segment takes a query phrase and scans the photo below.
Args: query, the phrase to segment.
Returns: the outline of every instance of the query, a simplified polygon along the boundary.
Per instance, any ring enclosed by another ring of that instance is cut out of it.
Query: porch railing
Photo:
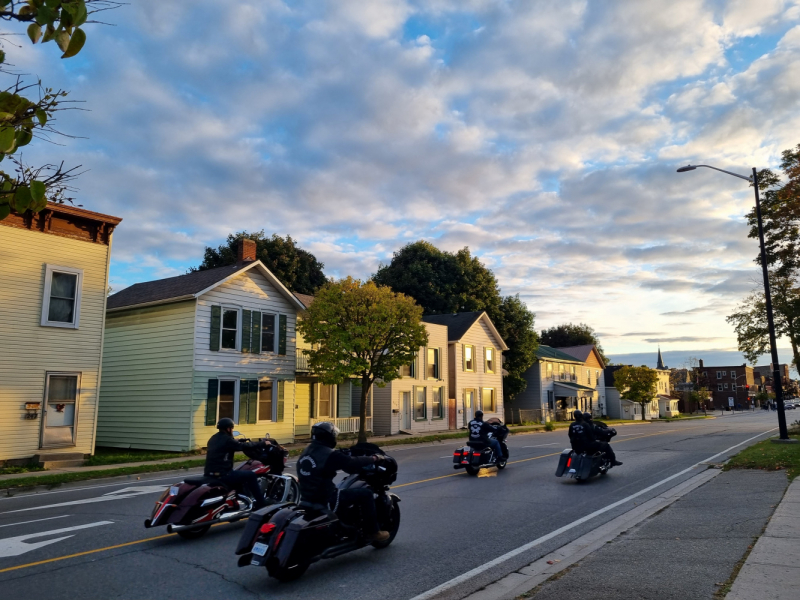
[[[350,417],[348,418],[317,418],[311,419],[311,425],[321,422],[331,422],[339,429],[340,433],[358,433],[360,421],[360,417]],[[372,417],[366,417],[366,431],[372,431]]]
[[[301,348],[296,348],[296,371],[305,372],[310,372],[308,356],[304,352]]]

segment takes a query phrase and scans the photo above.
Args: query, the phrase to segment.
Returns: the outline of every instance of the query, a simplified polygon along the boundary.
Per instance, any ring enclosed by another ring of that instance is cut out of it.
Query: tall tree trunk
[[[366,429],[367,407],[369,392],[371,386],[371,382],[368,376],[362,376],[361,383],[361,394],[360,417],[358,439],[358,443],[365,443],[367,440]]]
[[[643,402],[641,404],[642,409],[642,413],[641,420],[643,421],[647,420],[645,418],[646,403],[644,402]]]

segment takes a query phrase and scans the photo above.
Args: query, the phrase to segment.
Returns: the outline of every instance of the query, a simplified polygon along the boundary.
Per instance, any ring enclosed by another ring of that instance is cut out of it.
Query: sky
[[[102,16],[110,25],[86,24],[87,43],[78,57],[62,61],[54,43],[33,46],[23,39],[5,45],[16,70],[50,87],[68,89],[80,109],[59,114],[56,126],[73,137],[27,146],[24,159],[83,166],[75,201],[88,209],[124,218],[114,235],[110,283],[115,291],[137,282],[178,275],[202,261],[204,247],[220,245],[229,233],[245,230],[289,235],[323,262],[327,276],[367,278],[405,244],[422,238],[450,251],[466,246],[496,273],[503,295],[518,294],[536,314],[537,329],[577,321],[594,327],[609,355],[664,351],[736,350],[736,338],[725,317],[760,280],[744,217],[754,201],[746,182],[706,169],[677,175],[677,166],[699,162],[747,174],[752,167],[776,167],[782,151],[800,142],[800,0],[547,1],[473,0],[240,0],[231,4],[201,0],[136,0]]]

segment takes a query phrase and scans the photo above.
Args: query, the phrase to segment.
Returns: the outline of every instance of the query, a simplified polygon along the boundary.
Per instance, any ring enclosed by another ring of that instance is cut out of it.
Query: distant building
[[[753,368],[743,364],[736,366],[706,366],[700,359],[698,369],[702,385],[706,386],[711,393],[711,408],[722,409],[740,405],[744,408],[751,408],[755,402],[756,384]]]

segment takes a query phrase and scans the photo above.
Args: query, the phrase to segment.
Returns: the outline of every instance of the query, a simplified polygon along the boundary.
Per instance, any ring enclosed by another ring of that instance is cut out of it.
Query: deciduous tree
[[[625,366],[614,372],[614,380],[616,389],[620,392],[621,397],[640,404],[642,409],[642,420],[645,420],[646,405],[652,402],[656,395],[657,391],[658,376],[656,370],[643,366],[639,367]]]
[[[323,383],[338,384],[356,376],[361,382],[360,422],[358,438],[359,442],[366,442],[366,410],[369,391],[374,383],[380,387],[399,377],[401,367],[410,363],[428,340],[427,332],[421,320],[422,310],[412,298],[370,281],[364,282],[349,277],[336,282],[329,282],[318,291],[314,301],[298,322],[298,330],[314,350],[308,350],[309,368],[320,376]]]

